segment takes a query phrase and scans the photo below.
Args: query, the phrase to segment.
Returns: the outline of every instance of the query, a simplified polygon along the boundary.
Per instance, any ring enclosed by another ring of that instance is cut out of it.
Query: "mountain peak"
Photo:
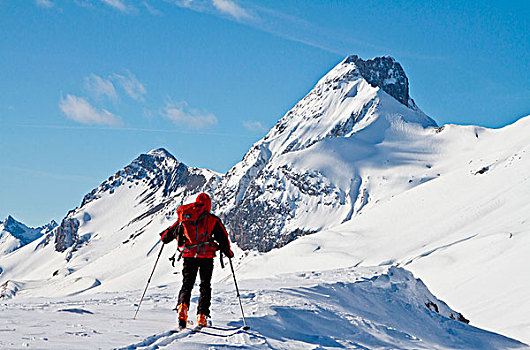
[[[147,194],[148,197],[159,189],[162,189],[164,198],[172,195],[177,191],[183,190],[192,193],[201,189],[213,178],[215,183],[217,176],[209,170],[192,168],[177,160],[173,155],[163,148],[158,148],[141,154],[129,164],[111,176],[96,188],[86,194],[81,203],[81,207],[96,199],[100,198],[104,193],[113,194],[117,188],[127,185],[129,188],[143,184],[142,186],[147,186],[152,193]]]
[[[24,225],[15,219],[10,215],[8,215],[8,216],[4,221],[0,223],[3,224],[4,228],[11,232],[16,233],[23,231],[22,227],[26,226]]]
[[[0,256],[11,252],[31,242],[41,236],[43,236],[39,229],[29,227],[13,218],[10,214],[4,221],[0,221],[0,239],[1,237],[3,242],[0,248]],[[6,240],[11,243],[5,244]],[[4,238],[9,237],[11,238]]]
[[[158,149],[154,149],[146,153],[146,155],[148,155],[158,157],[171,158],[176,160],[175,157],[164,148],[156,148]]]
[[[345,58],[341,63],[343,65],[354,64],[361,76],[371,85],[375,87],[379,87],[405,106],[409,107],[409,90],[408,79],[401,65],[393,57],[389,56],[376,57],[368,60],[363,60],[356,55],[352,55]]]

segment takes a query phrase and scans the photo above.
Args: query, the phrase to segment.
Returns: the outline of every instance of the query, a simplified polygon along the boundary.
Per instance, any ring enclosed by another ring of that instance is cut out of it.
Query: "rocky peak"
[[[164,148],[156,148],[158,149],[154,149],[146,153],[145,155],[150,156],[152,156],[158,158],[169,158],[175,160],[176,160],[175,157]]]
[[[6,232],[12,236],[20,242],[20,245],[24,245],[31,242],[38,237],[42,236],[41,230],[29,227],[18,221],[10,215],[2,222],[0,222],[0,236],[2,232]]]
[[[36,229],[45,234],[50,231],[54,229],[54,228],[58,226],[58,223],[54,220],[53,219],[47,224],[39,227]]]
[[[142,154],[137,158],[129,165],[124,169],[127,173],[131,173],[128,171],[135,171],[137,167],[144,169],[150,172],[156,172],[163,164],[168,159],[171,163],[178,162],[175,157],[163,148],[159,148],[149,151],[148,153]]]
[[[393,58],[389,56],[377,57],[368,60],[364,60],[355,55],[350,55],[341,63],[345,64],[354,63],[360,75],[362,75],[364,79],[374,87],[379,87],[384,91],[393,97],[405,106],[409,107],[409,90],[408,79],[401,65]]]
[[[158,148],[142,154],[135,159],[128,165],[111,176],[99,186],[86,195],[81,203],[81,207],[90,202],[100,197],[105,193],[113,194],[116,189],[124,185],[131,186],[136,186],[140,184],[144,184],[150,189],[149,193],[154,194],[158,189],[163,188],[163,196],[167,196],[176,191],[183,188],[192,192],[204,186],[209,181],[217,181],[218,176],[212,172],[204,169],[197,169],[189,167],[183,163],[178,161],[173,155],[163,148]]]
[[[20,235],[24,233],[28,228],[24,225],[16,220],[10,215],[8,215],[8,217],[2,222],[0,223],[3,225],[4,229],[5,230],[15,235]]]

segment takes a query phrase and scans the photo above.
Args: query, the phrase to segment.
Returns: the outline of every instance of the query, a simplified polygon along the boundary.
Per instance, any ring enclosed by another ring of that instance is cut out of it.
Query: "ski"
[[[212,327],[212,323],[211,320],[208,320],[206,326],[202,326],[198,325],[192,329],[192,332],[202,332],[200,331],[204,328],[208,328]]]
[[[188,320],[186,324],[181,324],[180,321],[182,320],[179,320],[179,325],[177,329],[170,331],[173,333],[178,333],[182,331],[188,329],[188,330],[192,330],[194,329],[189,327],[189,326],[193,326],[193,322],[189,320]]]
[[[197,326],[195,327],[190,330],[194,333],[201,332],[201,330],[205,327],[201,326]]]
[[[200,333],[206,335],[223,338],[228,338],[241,333],[246,333],[246,331],[242,328],[238,328],[231,330],[221,330],[220,334],[219,332],[219,328],[211,327],[195,327],[192,331],[192,333]]]
[[[188,329],[190,328],[183,327],[179,327],[179,328],[172,330],[169,331],[173,334],[179,333],[187,329]]]

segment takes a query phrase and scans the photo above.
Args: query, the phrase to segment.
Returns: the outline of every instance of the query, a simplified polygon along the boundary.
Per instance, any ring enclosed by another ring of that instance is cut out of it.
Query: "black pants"
[[[199,258],[185,257],[182,272],[183,278],[183,282],[178,299],[178,304],[185,303],[189,308],[191,295],[198,271],[200,276],[200,294],[197,311],[198,314],[202,314],[210,316],[211,292],[211,281],[213,269],[213,258]]]

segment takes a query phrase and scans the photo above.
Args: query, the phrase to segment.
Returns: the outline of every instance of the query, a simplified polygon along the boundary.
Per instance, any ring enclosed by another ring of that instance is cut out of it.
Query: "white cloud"
[[[252,17],[249,12],[231,0],[212,0],[212,3],[215,8],[221,12],[235,18],[236,20],[247,19],[253,18]]]
[[[185,0],[175,0],[174,4],[180,7],[188,8],[196,11],[203,7],[203,2],[205,1]]]
[[[164,117],[172,121],[176,125],[191,129],[205,129],[210,128],[218,124],[218,121],[214,114],[200,111],[198,109],[190,108],[187,102],[182,101],[180,102],[167,102],[166,105],[160,113]]]
[[[122,123],[121,118],[104,109],[100,111],[95,108],[84,98],[69,94],[67,94],[66,98],[60,98],[59,107],[64,114],[69,118],[80,123],[85,124],[119,125]]]
[[[41,7],[50,8],[54,6],[54,3],[52,1],[48,0],[36,0],[36,4]]]
[[[129,71],[127,71],[125,75],[114,74],[112,77],[117,80],[120,85],[130,97],[136,100],[142,100],[147,91],[144,86],[136,77],[136,76]]]
[[[115,88],[113,83],[108,79],[101,78],[99,75],[92,74],[85,78],[85,89],[99,98],[103,97],[107,97],[114,101],[118,101],[118,96]]]
[[[257,121],[244,121],[243,123],[243,127],[249,131],[254,132],[262,132],[266,131],[266,129],[262,124],[261,122]]]
[[[130,5],[125,4],[122,0],[102,0],[100,1],[118,10],[123,13],[130,13],[135,12],[136,8]]]

